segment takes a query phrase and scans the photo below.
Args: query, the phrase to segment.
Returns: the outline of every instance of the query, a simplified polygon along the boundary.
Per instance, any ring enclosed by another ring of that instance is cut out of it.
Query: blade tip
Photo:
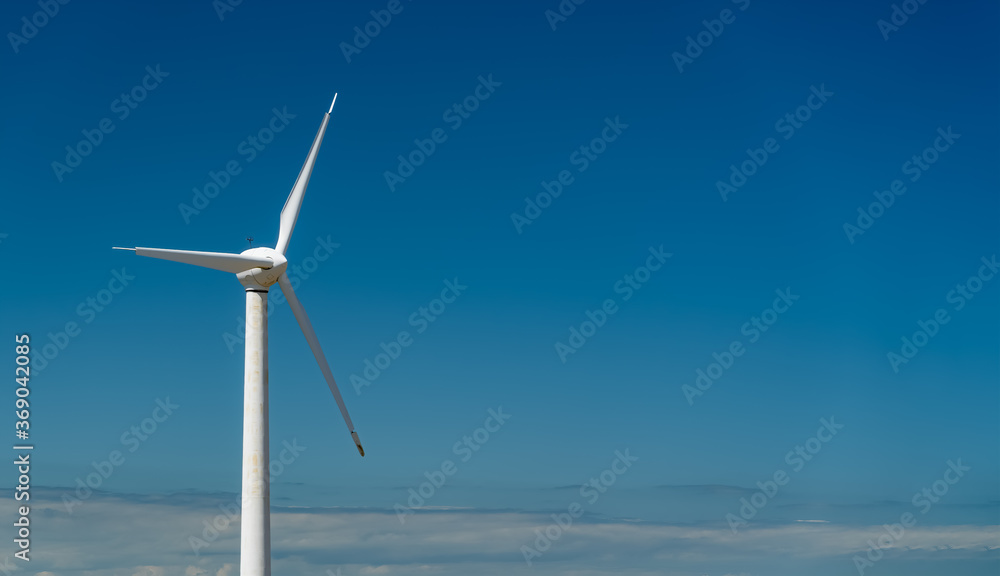
[[[332,111],[334,107],[337,96],[337,93],[335,93],[333,100],[329,109],[328,114],[332,113]]]
[[[117,250],[124,250],[135,251],[136,249],[137,248],[118,247],[112,247],[112,249]]]
[[[361,456],[364,457],[365,453],[360,441],[359,437],[355,431],[351,431],[351,435]]]

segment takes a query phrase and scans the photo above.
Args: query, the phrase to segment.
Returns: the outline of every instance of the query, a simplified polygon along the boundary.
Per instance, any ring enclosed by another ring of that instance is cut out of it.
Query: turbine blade
[[[332,392],[358,450],[363,458],[364,451],[342,397],[310,321],[303,307],[297,298],[286,274],[282,273],[278,280],[281,289],[294,315],[300,326],[326,380],[329,387]]]
[[[269,258],[237,254],[150,248],[141,247],[131,248],[120,248],[116,247],[113,249],[128,250],[133,250],[137,255],[190,264],[197,266],[233,273],[237,273],[255,268],[271,268],[274,264]]]
[[[290,240],[315,163],[332,111],[336,98],[336,93],[329,111],[324,116],[319,129],[314,138],[311,148],[292,189],[281,212],[280,221],[279,236],[275,250],[284,255],[287,250]]]

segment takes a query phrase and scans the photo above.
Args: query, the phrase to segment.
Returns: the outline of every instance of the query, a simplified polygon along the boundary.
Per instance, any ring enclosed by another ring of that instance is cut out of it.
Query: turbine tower
[[[251,248],[239,254],[191,251],[137,247],[114,249],[132,250],[138,255],[184,263],[234,273],[246,291],[246,317],[242,483],[241,541],[240,576],[270,576],[269,452],[268,407],[267,297],[269,288],[278,283],[315,357],[340,410],[360,454],[364,457],[364,451],[308,316],[298,299],[285,272],[287,264],[286,254],[306,190],[336,99],[336,93],[329,110],[325,115],[300,172],[280,214],[279,236],[275,248]]]

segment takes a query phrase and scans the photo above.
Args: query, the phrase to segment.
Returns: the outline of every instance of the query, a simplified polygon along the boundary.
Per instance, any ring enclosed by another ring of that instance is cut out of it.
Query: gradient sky
[[[0,49],[6,80],[0,251],[13,273],[3,289],[3,334],[30,333],[37,352],[52,339],[65,345],[51,360],[37,357],[31,386],[35,544],[29,574],[238,574],[238,526],[198,556],[188,542],[240,489],[243,345],[231,345],[244,311],[243,289],[230,275],[110,250],[115,245],[235,252],[277,241],[278,215],[334,91],[340,93],[287,256],[312,270],[298,288],[368,453],[359,459],[287,303],[275,306],[269,325],[272,458],[292,439],[307,448],[273,480],[275,574],[607,574],[734,575],[849,574],[884,525],[915,511],[919,523],[864,574],[995,574],[1000,562],[1000,395],[998,391],[998,277],[969,298],[953,294],[998,254],[998,8],[987,2],[926,2],[885,38],[877,22],[893,18],[891,2],[585,2],[552,26],[559,2],[441,3],[401,0],[399,13],[347,61],[343,49],[387,2],[269,4],[247,0],[219,16],[218,3],[69,3],[25,41]],[[529,568],[520,549],[574,501],[585,514]],[[459,470],[401,525],[392,508],[450,458]],[[737,535],[725,519],[779,470],[790,480]],[[126,455],[97,493],[69,512],[62,499],[115,449]],[[359,394],[349,382],[403,330],[414,342]],[[610,298],[616,312],[563,363],[556,346]],[[925,514],[910,500],[958,460],[972,468]],[[500,407],[512,417],[466,461],[452,448]],[[639,459],[592,504],[579,490],[626,450]],[[894,368],[889,357],[941,308],[949,319],[909,361]],[[388,185],[385,177],[437,129],[447,137],[404,182]],[[455,280],[469,288],[423,331],[410,318]],[[574,179],[528,226],[511,221],[564,170]],[[907,189],[860,235],[844,229],[898,179]],[[787,456],[832,418],[843,427],[800,470]],[[711,387],[688,401],[695,379],[737,340],[744,351]],[[765,145],[773,151],[742,186],[722,197],[716,184]],[[52,167],[105,119],[111,130],[70,173]],[[241,171],[195,215],[182,210],[228,162]],[[2,7],[3,31],[19,35],[40,4],[19,0]],[[143,442],[122,438],[167,399],[179,407]],[[773,306],[779,290],[799,296],[758,339],[745,325]],[[646,263],[652,249],[671,254],[627,300],[620,283]],[[721,16],[711,43],[678,69],[676,54]],[[162,74],[126,117],[119,99],[147,77],[147,67]],[[579,151],[617,121],[627,126],[584,166]],[[247,141],[270,124],[277,109],[288,124],[250,157]],[[99,311],[91,304],[118,274],[133,278]],[[476,105],[459,124],[447,111],[464,100]],[[338,245],[314,268],[306,259],[330,243]],[[494,81],[487,99],[473,101],[482,77]],[[76,322],[80,334],[63,338],[67,322]],[[915,172],[912,156],[934,159]],[[0,421],[13,429],[12,409]]]

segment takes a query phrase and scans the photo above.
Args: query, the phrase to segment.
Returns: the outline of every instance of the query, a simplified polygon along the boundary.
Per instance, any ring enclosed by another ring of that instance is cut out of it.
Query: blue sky
[[[16,274],[4,289],[4,333],[30,333],[36,352],[52,342],[50,358],[36,356],[31,390],[35,543],[30,574],[238,574],[238,527],[227,528],[207,553],[194,554],[190,541],[240,490],[243,292],[231,275],[111,251],[111,245],[236,252],[277,241],[279,213],[334,91],[339,95],[287,257],[302,269],[297,292],[319,336],[368,454],[359,459],[287,303],[277,304],[269,321],[272,458],[294,441],[304,448],[273,478],[275,573],[435,574],[842,574],[853,570],[883,526],[913,512],[919,521],[863,574],[996,573],[999,547],[998,288],[991,271],[997,252],[997,7],[981,2],[926,2],[892,29],[892,3],[631,2],[457,4],[401,1],[368,44],[355,36],[391,3],[243,3],[219,14],[219,2],[65,4],[43,19],[39,2],[4,4],[7,122],[0,138],[4,187],[0,250]],[[576,501],[583,514],[529,567],[523,548]],[[457,471],[402,523],[394,510],[448,459]],[[368,386],[350,384],[402,330],[414,340]],[[125,459],[78,507],[63,500],[116,449]],[[454,448],[501,408],[510,418],[470,453]],[[751,519],[741,517],[740,506],[782,471],[786,480]],[[426,326],[416,319],[451,282],[468,287]],[[128,549],[97,554],[88,530],[110,533]],[[593,500],[581,486],[602,474],[615,482]],[[928,508],[913,496],[937,483],[948,491]],[[923,328],[932,333],[913,355],[902,341]],[[214,176],[225,184],[211,200],[195,199]],[[158,404],[177,406],[147,435]],[[420,164],[398,181],[401,155]],[[637,458],[623,473],[618,452]],[[733,533],[728,513],[747,521]]]

